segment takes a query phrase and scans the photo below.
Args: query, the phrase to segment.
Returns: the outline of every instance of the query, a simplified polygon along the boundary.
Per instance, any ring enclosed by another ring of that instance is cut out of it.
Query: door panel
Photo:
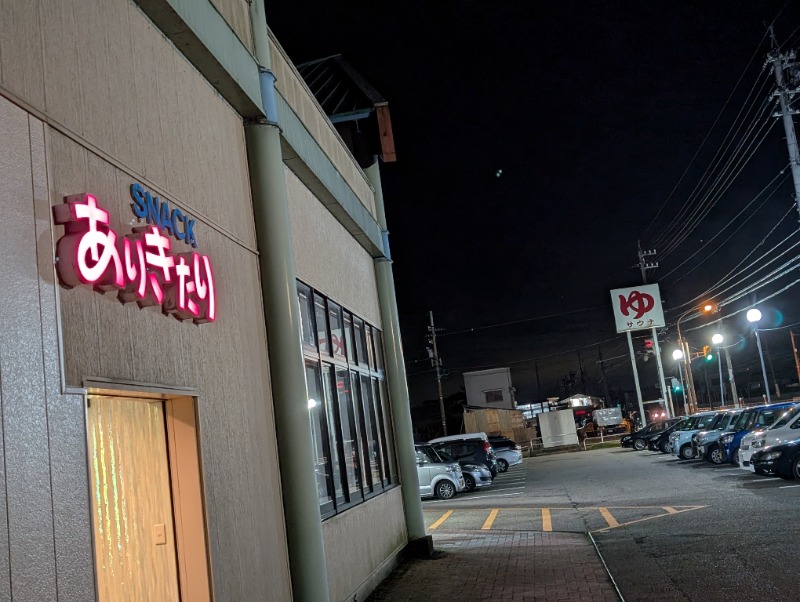
[[[89,441],[98,595],[99,602],[128,602],[134,600],[157,600],[161,602],[179,602],[179,596],[170,479],[165,432],[164,403],[160,401],[105,397],[90,397],[88,412]]]

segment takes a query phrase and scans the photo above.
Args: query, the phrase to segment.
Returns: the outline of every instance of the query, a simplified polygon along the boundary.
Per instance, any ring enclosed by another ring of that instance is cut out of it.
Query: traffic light
[[[644,339],[644,343],[643,347],[644,353],[644,361],[648,361],[649,357],[655,355],[655,348],[653,339],[649,338]]]
[[[680,393],[682,392],[682,388],[680,382],[677,378],[673,377],[671,379],[671,385],[672,391],[676,393]]]
[[[714,358],[713,354],[711,351],[711,346],[707,345],[704,345],[702,351],[706,361],[712,361]]]

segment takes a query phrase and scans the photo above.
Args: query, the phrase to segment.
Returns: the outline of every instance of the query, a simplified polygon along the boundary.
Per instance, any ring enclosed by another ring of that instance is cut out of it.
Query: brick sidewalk
[[[435,555],[432,559],[406,561],[368,598],[368,602],[386,602],[442,600],[538,602],[543,601],[618,602],[620,598],[610,580],[594,547],[586,534],[520,531],[482,533],[474,532],[434,534]]]

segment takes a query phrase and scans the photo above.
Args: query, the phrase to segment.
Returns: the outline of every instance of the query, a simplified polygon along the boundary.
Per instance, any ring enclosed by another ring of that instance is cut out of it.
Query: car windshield
[[[785,426],[797,416],[800,411],[800,403],[786,411],[769,429],[774,429],[779,428]]]
[[[424,463],[441,463],[443,461],[437,452],[432,446],[428,445],[415,446],[415,453],[418,462],[422,461]]]
[[[738,418],[740,414],[731,413],[733,414],[726,414],[720,422],[715,428],[719,430],[723,430],[728,428],[735,423]]]
[[[696,429],[702,429],[709,428],[709,425],[713,423],[717,416],[714,414],[708,414],[710,415],[701,416],[697,417],[698,419],[694,427]]]
[[[699,421],[701,417],[694,416],[689,418],[683,423],[675,429],[679,431],[684,431],[696,429]]]
[[[781,415],[787,411],[786,406],[781,408],[764,408],[754,413],[750,420],[749,420],[746,428],[752,430],[768,428],[776,422]]]
[[[725,413],[721,413],[714,416],[712,421],[705,427],[708,430],[714,430],[721,427],[721,425],[727,420],[727,416]]]
[[[736,431],[743,430],[745,426],[749,421],[751,416],[754,414],[754,410],[746,410],[740,414],[736,421],[731,425],[730,430]]]

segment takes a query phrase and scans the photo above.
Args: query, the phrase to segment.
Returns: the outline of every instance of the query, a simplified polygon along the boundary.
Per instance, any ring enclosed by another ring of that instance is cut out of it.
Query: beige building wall
[[[363,587],[370,591],[378,584],[366,587],[372,575],[383,579],[393,567],[399,553],[407,542],[407,535],[400,488],[396,487],[390,491],[365,502],[359,506],[326,520],[323,525],[331,601],[361,600],[365,597]]]
[[[219,320],[214,324],[195,326],[162,315],[158,309],[119,304],[114,294],[101,295],[87,288],[58,289],[66,385],[82,386],[87,379],[99,378],[197,390],[212,575],[216,600],[291,599],[291,592],[265,335],[242,119],[129,0],[33,1],[4,3],[0,20],[0,93],[44,122],[44,169],[48,176],[45,196],[52,205],[61,204],[64,195],[90,191],[111,214],[113,228],[123,235],[135,224],[128,188],[135,180],[198,220],[195,229],[200,252],[209,256],[215,269]],[[250,30],[245,1],[215,0],[215,4],[246,44]],[[54,285],[53,254],[46,237],[37,239],[41,277]],[[70,424],[84,425],[83,404],[70,404]],[[89,537],[92,522],[88,521],[69,537],[76,542]],[[85,434],[70,440],[86,459]],[[87,600],[91,593],[79,588],[64,599]],[[51,234],[58,239],[61,227]]]
[[[289,198],[290,215],[298,278],[315,288],[380,329],[381,323],[373,259],[351,235],[287,167],[284,171]]]

